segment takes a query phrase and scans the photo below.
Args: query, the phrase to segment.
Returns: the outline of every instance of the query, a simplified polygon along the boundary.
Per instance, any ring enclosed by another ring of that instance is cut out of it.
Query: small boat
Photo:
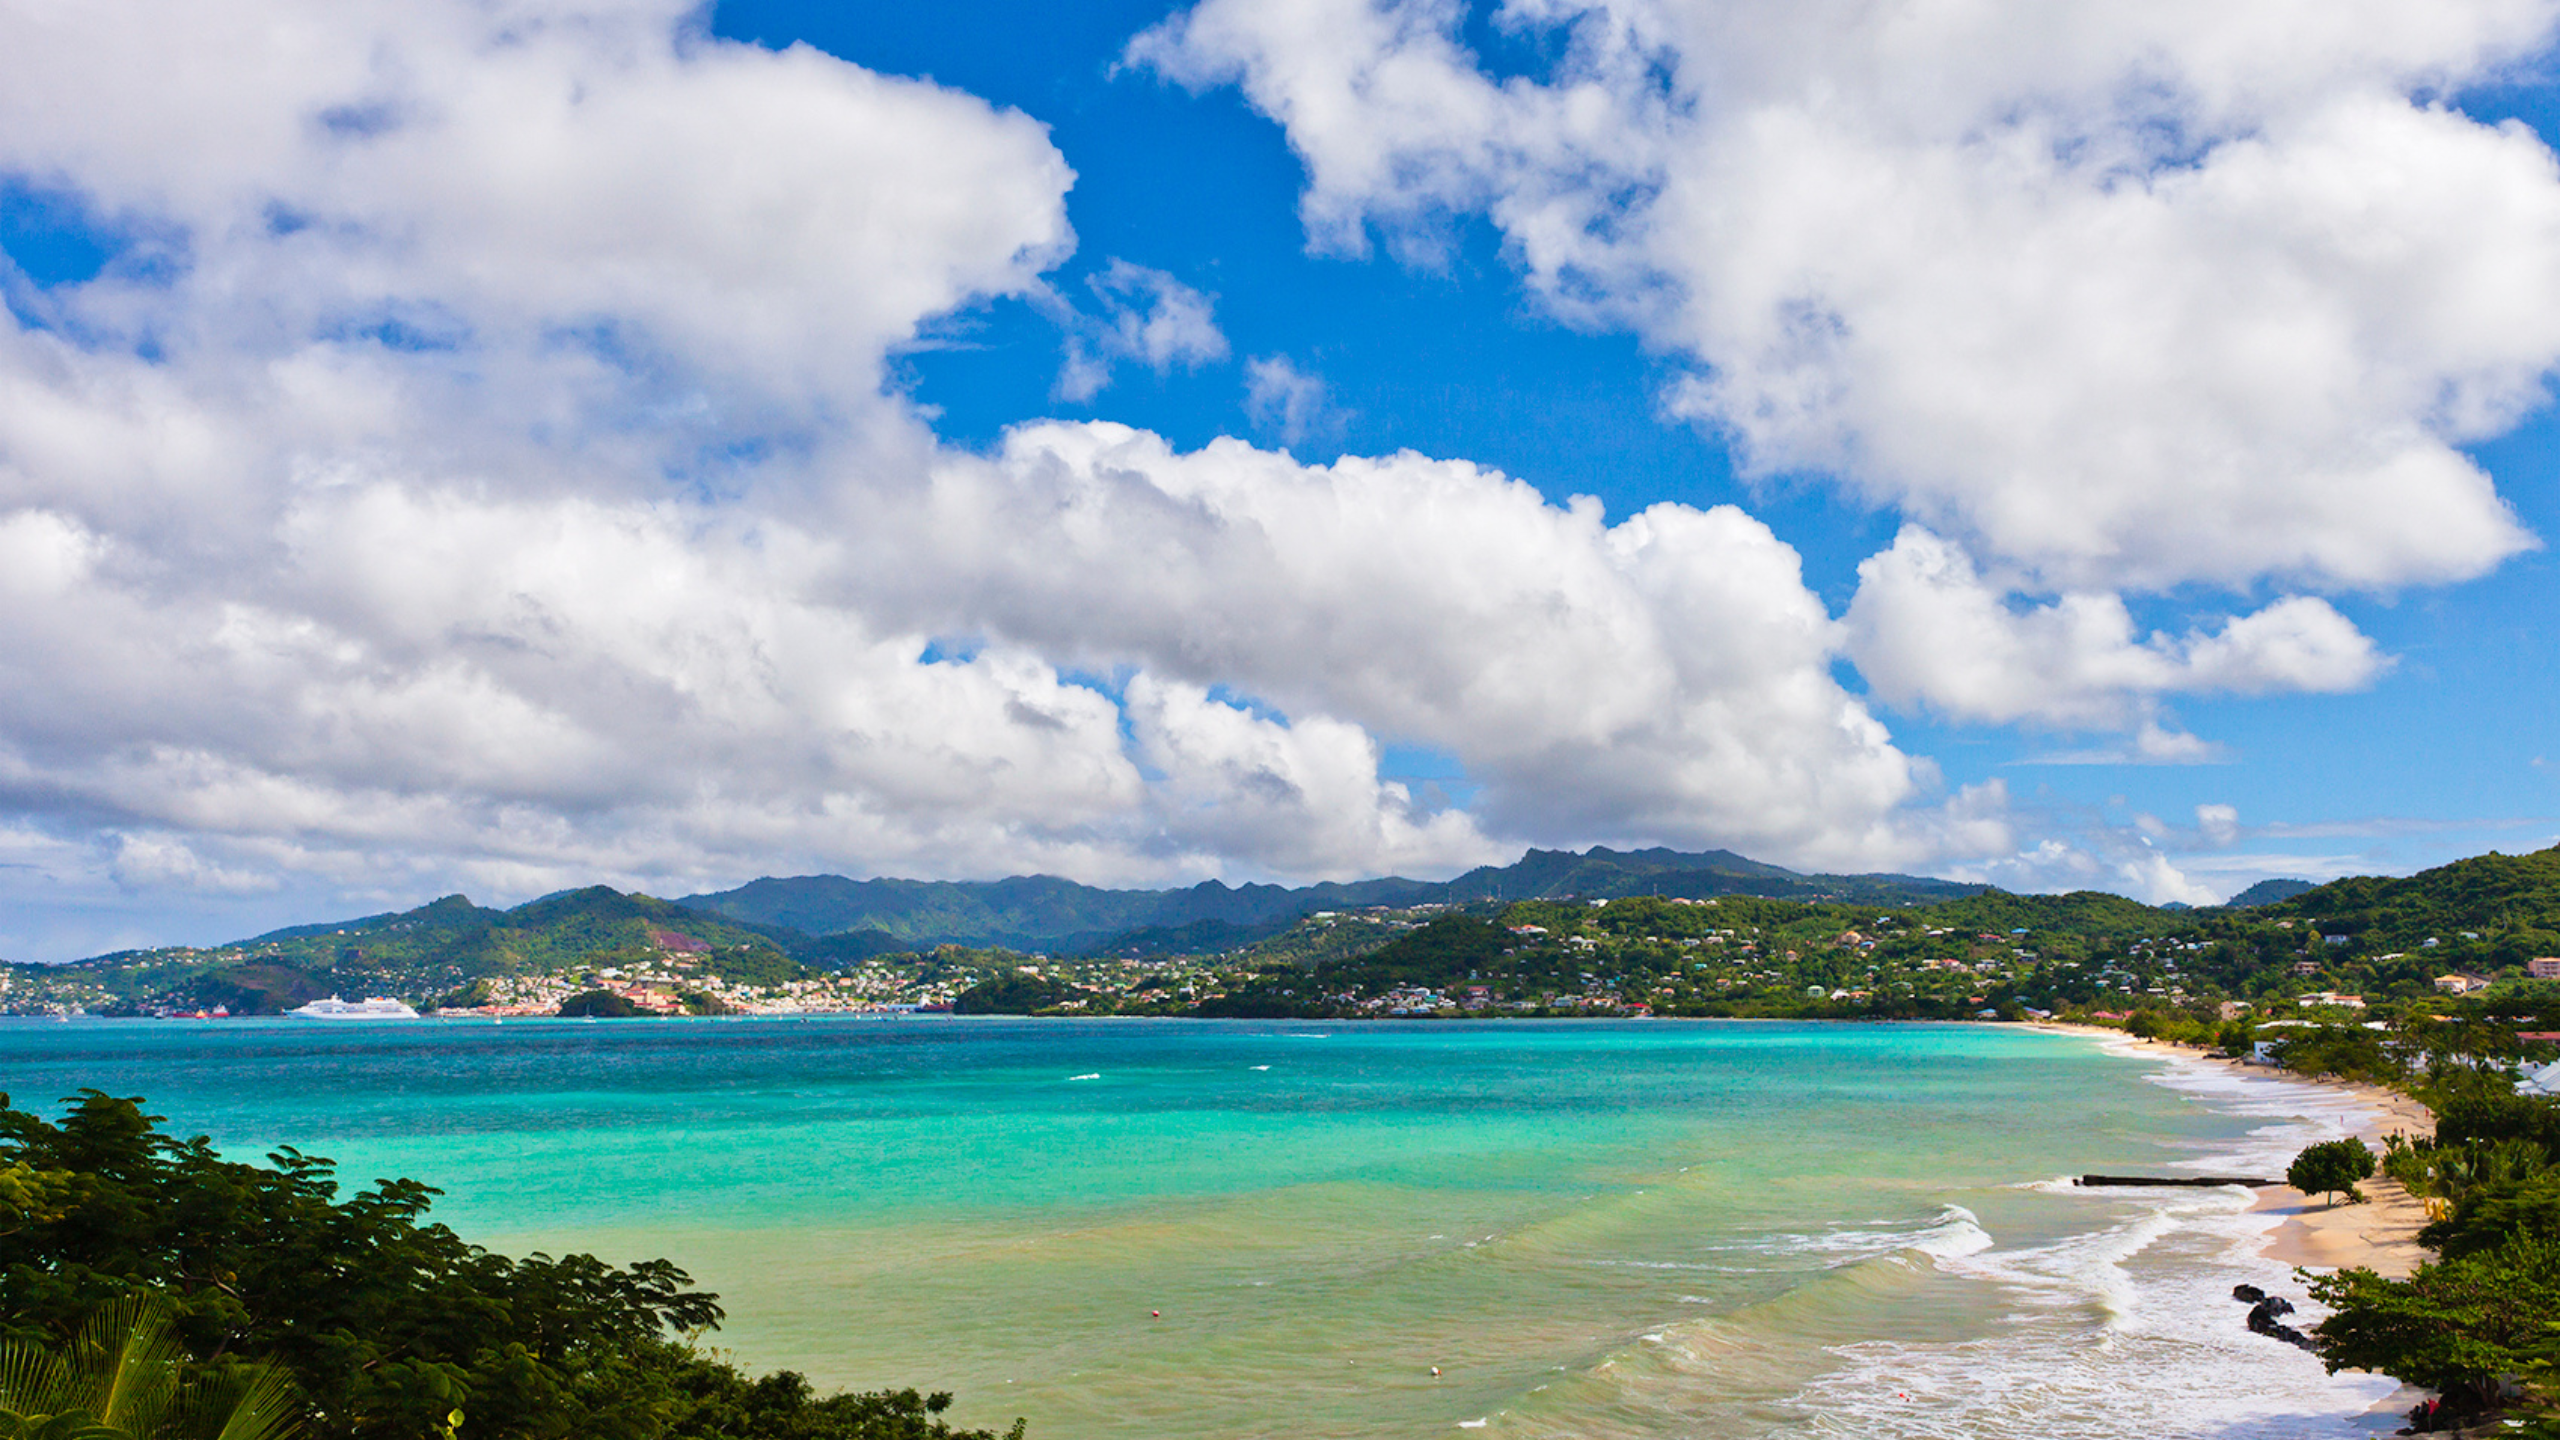
[[[404,1002],[388,997],[371,997],[359,1002],[348,1002],[334,995],[325,999],[316,1000],[286,1013],[295,1016],[320,1019],[419,1019],[418,1012]]]

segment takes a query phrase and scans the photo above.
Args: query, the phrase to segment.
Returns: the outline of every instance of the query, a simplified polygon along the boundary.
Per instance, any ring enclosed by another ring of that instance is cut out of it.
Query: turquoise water
[[[81,1084],[145,1097],[173,1126],[244,1157],[281,1143],[336,1157],[350,1180],[408,1174],[445,1188],[438,1217],[493,1248],[676,1259],[730,1308],[717,1343],[752,1367],[792,1366],[827,1384],[952,1388],[970,1424],[1029,1416],[1041,1440],[1502,1433],[1539,1436],[2352,1434],[2377,1382],[2326,1379],[2306,1357],[2240,1332],[2231,1277],[2284,1282],[2246,1243],[2264,1225],[2229,1194],[2098,1197],[2053,1186],[2068,1172],[2229,1164],[2336,1131],[2334,1099],[2008,1027],[1632,1022],[1370,1024],[840,1019],[620,1023],[30,1022],[0,1024],[0,1090],[41,1111]]]

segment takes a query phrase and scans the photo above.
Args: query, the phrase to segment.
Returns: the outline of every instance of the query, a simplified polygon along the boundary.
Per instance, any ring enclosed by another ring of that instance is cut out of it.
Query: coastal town
[[[2560,973],[2560,851],[2529,856],[2483,856],[2403,881],[2350,881],[2265,904],[2182,910],[2149,907],[2112,895],[2017,896],[1995,891],[1893,906],[1738,895],[1575,897],[1315,909],[1242,942],[1197,951],[1110,938],[1071,953],[952,943],[900,945],[874,931],[815,937],[599,887],[494,912],[454,896],[414,911],[332,926],[306,926],[227,946],[123,952],[75,964],[0,969],[0,1013],[208,1017],[287,1013],[326,995],[383,995],[431,1015],[474,1017],[997,1013],[1124,1017],[1426,1019],[1621,1017],[2017,1020],[2072,1019],[2258,1052],[2289,1029],[2335,1023],[2387,1028],[2457,1003],[2468,1012],[2531,1015]]]

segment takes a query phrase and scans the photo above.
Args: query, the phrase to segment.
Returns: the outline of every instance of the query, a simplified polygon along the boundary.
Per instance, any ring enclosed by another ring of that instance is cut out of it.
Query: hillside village
[[[0,974],[0,1010],[11,1014],[272,1015],[329,994],[393,996],[435,1014],[500,1018],[563,1014],[744,1015],[934,1012],[1197,1017],[1414,1018],[1639,1016],[1998,1020],[2064,1016],[2167,1033],[2212,1034],[2320,1020],[2378,1023],[2457,1002],[2470,1011],[2533,1014],[2560,981],[2560,849],[2526,856],[2484,855],[2406,879],[2346,879],[2267,904],[2188,910],[2154,908],[2111,895],[2016,896],[1993,890],[1891,904],[1710,894],[1450,901],[1313,909],[1242,941],[1184,953],[1157,927],[1109,938],[1077,954],[950,942],[903,947],[876,928],[817,935],[597,886],[500,912],[452,896],[414,911],[283,931],[226,946],[126,952],[61,966],[12,965]]]

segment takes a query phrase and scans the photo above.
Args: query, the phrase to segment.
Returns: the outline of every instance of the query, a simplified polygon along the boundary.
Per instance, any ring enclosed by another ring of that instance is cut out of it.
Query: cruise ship
[[[316,1000],[286,1013],[296,1016],[323,1019],[419,1019],[417,1010],[398,1000],[386,997],[372,997],[359,1002],[348,1002],[334,995],[325,999]]]

